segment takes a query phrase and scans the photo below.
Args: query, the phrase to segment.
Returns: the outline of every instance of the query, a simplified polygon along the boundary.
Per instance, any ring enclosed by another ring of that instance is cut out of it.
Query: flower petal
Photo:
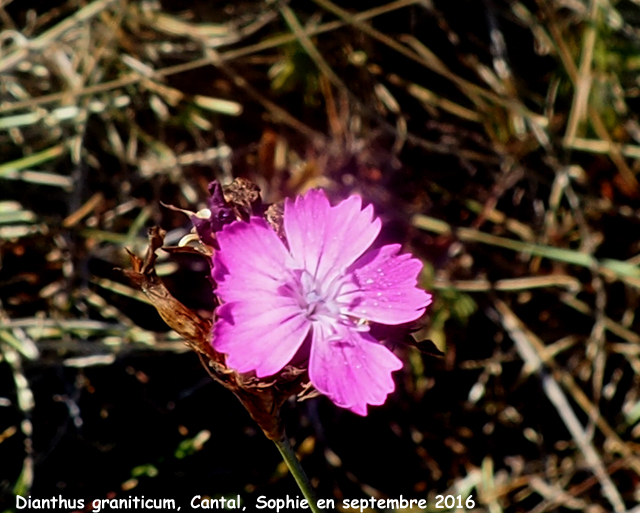
[[[216,310],[217,319],[213,329],[212,345],[218,351],[227,354],[227,366],[239,372],[255,371],[258,377],[269,376],[276,373],[289,363],[306,338],[310,325],[309,321],[300,313],[300,309],[288,298],[275,298],[268,294],[263,293],[252,296],[248,301],[225,303]]]
[[[350,270],[353,274],[354,285],[342,293],[338,300],[341,304],[346,305],[346,313],[375,322],[394,325],[412,321],[420,317],[432,300],[432,295],[416,287],[416,280],[423,264],[409,254],[398,255],[401,245],[393,244],[369,251],[351,266]]]
[[[402,362],[388,349],[376,341],[366,333],[361,333],[343,326],[339,327],[338,334],[331,335],[320,323],[313,326],[313,338],[310,357],[309,370],[310,379],[317,390],[326,395],[337,405],[348,409],[362,416],[367,415],[367,404],[380,405],[384,403],[388,394],[394,390],[395,386],[391,372],[402,368]]]
[[[370,246],[380,231],[381,223],[378,218],[373,219],[373,209],[371,205],[362,210],[361,198],[353,195],[332,208],[323,190],[310,190],[303,196],[297,197],[295,201],[287,199],[285,203],[284,226],[291,253],[297,266],[306,270],[320,282],[327,282],[344,271],[351,264]]]
[[[212,276],[217,285],[216,294],[223,302],[240,301],[251,298],[260,291],[269,292],[277,296],[277,289],[289,276],[287,264],[291,260],[287,249],[270,226],[262,218],[252,217],[250,222],[236,221],[224,227],[216,236],[220,249],[214,254]]]

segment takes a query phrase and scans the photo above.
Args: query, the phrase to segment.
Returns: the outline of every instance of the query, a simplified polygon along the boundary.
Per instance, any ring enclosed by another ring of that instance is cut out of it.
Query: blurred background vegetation
[[[135,496],[182,498],[242,494],[250,504],[258,496],[300,495],[276,452],[232,395],[215,384],[142,296],[116,268],[129,265],[125,249],[142,254],[148,226],[161,225],[174,245],[191,229],[188,218],[160,203],[195,210],[204,206],[208,181],[246,177],[259,185],[265,202],[276,202],[312,187],[324,187],[334,199],[360,193],[384,220],[383,239],[402,242],[426,263],[421,283],[437,297],[414,337],[433,340],[443,357],[409,346],[396,348],[407,363],[387,404],[361,419],[321,398],[286,406],[287,432],[322,498],[428,498],[434,512],[436,494],[474,496],[477,512],[640,512],[640,321],[636,316],[640,295],[640,2],[636,0],[440,0],[354,1],[0,0],[0,499],[11,512],[14,495],[95,499]],[[208,317],[214,307],[205,262],[197,257],[161,254],[157,268],[176,298]]]

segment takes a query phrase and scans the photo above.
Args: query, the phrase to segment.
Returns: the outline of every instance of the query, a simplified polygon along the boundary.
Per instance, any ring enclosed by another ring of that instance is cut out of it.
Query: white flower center
[[[337,292],[337,287],[323,287],[323,284],[310,274],[307,270],[303,270],[299,277],[300,297],[299,304],[311,322],[330,319],[336,321],[339,317],[339,306],[336,300]]]
[[[347,326],[355,331],[364,332],[369,331],[368,323],[362,319],[354,318],[350,313],[350,306],[339,298],[345,290],[349,289],[352,285],[348,276],[337,276],[331,280],[322,282],[305,269],[297,269],[292,271],[290,279],[280,287],[279,293],[293,299],[299,307],[302,314],[312,323],[319,323],[330,333],[335,333],[338,323]]]
[[[337,299],[341,286],[341,280],[335,280],[329,283],[323,283],[306,270],[294,270],[290,280],[280,289],[282,293],[294,299],[307,319],[312,322],[329,322],[334,323],[340,319],[340,306]]]

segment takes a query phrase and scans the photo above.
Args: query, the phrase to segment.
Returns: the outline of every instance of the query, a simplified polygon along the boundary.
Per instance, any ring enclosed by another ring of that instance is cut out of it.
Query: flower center
[[[337,291],[332,291],[330,287],[326,287],[308,272],[305,270],[300,274],[301,300],[300,305],[305,312],[307,317],[310,321],[317,321],[327,317],[337,319],[339,315],[339,308],[335,298]]]
[[[282,287],[281,292],[295,299],[303,313],[311,322],[326,321],[330,320],[336,322],[340,317],[340,308],[336,298],[339,291],[339,286],[334,283],[323,283],[316,279],[312,274],[305,270],[294,270],[291,281]]]

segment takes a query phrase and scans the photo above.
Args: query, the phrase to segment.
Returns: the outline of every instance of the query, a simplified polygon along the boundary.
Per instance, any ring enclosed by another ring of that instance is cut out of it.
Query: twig
[[[616,487],[608,474],[602,461],[559,385],[551,375],[543,370],[543,362],[523,327],[522,323],[506,304],[499,300],[495,300],[495,306],[500,314],[504,328],[508,331],[520,355],[529,371],[534,371],[540,376],[545,393],[556,409],[584,457],[587,464],[598,479],[601,485],[603,493],[616,513],[624,513],[626,509],[623,501]]]
[[[445,222],[441,220],[417,214],[412,217],[412,226],[428,231],[440,234],[450,234],[465,242],[476,242],[512,250],[584,267],[594,270],[606,276],[615,277],[630,285],[640,288],[640,267],[623,261],[612,259],[606,259],[598,260],[590,254],[572,250],[514,240],[492,235],[470,228],[454,228]]]

